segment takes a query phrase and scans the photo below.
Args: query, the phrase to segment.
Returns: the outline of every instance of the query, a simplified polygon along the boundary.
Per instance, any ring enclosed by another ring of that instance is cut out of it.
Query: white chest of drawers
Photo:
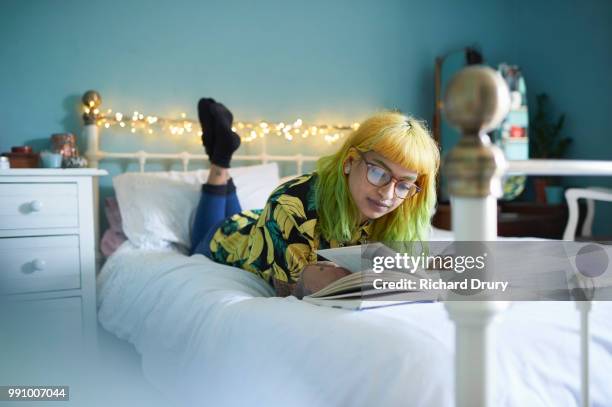
[[[94,196],[96,177],[106,175],[106,171],[95,169],[12,169],[0,171],[0,297],[21,300],[17,302],[37,306],[35,312],[45,322],[45,326],[64,331],[70,326],[71,334],[76,332],[82,335],[82,339],[91,344],[96,342],[96,237],[97,200]],[[38,331],[46,336],[52,333]]]

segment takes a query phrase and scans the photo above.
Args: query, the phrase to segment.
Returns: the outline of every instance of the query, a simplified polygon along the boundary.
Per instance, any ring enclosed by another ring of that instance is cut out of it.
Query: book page
[[[339,248],[318,250],[317,254],[334,263],[354,273],[361,271],[362,267],[361,250],[362,250],[361,246],[351,246]]]

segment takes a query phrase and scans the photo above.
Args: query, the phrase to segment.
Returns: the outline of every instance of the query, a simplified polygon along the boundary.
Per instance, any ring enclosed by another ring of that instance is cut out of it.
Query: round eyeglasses
[[[367,181],[374,186],[379,187],[383,187],[387,185],[391,182],[395,182],[394,189],[394,193],[397,198],[402,199],[407,199],[417,194],[421,189],[419,186],[412,182],[395,178],[389,171],[373,163],[368,161],[363,153],[357,149],[356,149],[364,163],[367,165],[366,177]]]

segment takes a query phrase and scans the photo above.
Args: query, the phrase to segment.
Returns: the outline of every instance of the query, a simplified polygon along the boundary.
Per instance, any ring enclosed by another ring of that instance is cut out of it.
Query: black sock
[[[227,193],[228,195],[236,191],[236,187],[234,183],[232,178],[229,178],[228,182],[227,183]]]
[[[234,183],[232,178],[228,179],[227,184],[217,185],[210,184],[206,183],[207,184],[202,184],[201,191],[214,195],[228,195],[236,191],[236,187]]]
[[[220,195],[224,196],[227,195],[227,184],[217,185],[210,184],[206,183],[207,184],[202,184],[202,189],[201,187],[202,192],[205,192],[212,195]]]
[[[211,113],[211,106],[216,102],[211,98],[201,98],[198,103],[198,115],[202,130],[202,140],[206,153],[210,158],[213,154],[215,142],[215,131],[214,129],[215,125],[213,117]]]
[[[211,158],[211,162],[216,165],[223,168],[229,168],[231,159],[234,152],[239,148],[241,141],[240,137],[232,129],[233,115],[222,103],[214,103],[211,107],[211,113],[214,123],[215,143]]]

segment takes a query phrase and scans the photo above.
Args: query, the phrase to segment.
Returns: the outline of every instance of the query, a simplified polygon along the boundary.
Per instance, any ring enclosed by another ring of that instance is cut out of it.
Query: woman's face
[[[350,171],[348,175],[349,189],[353,199],[361,215],[361,222],[365,221],[369,219],[373,220],[381,217],[393,211],[403,203],[404,199],[398,197],[396,191],[396,186],[399,181],[403,184],[399,187],[405,187],[407,182],[412,185],[416,180],[418,174],[413,170],[404,167],[388,159],[374,151],[369,151],[356,158],[349,158],[346,164],[350,164]],[[376,186],[369,181],[367,175],[369,169],[378,175],[382,174],[386,172],[393,178],[386,185],[380,186]]]

